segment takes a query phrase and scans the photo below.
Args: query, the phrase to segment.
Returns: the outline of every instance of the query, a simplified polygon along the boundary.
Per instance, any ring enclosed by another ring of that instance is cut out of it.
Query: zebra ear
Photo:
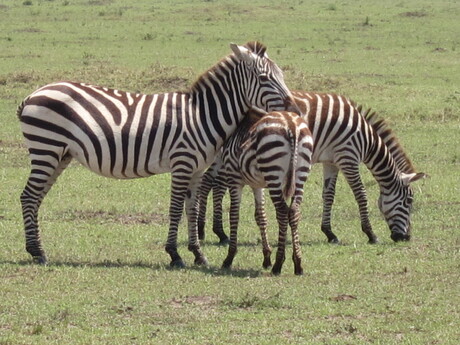
[[[411,183],[427,177],[428,176],[424,173],[412,173],[408,174],[404,173],[401,173],[401,178],[404,184],[404,185],[408,186]]]
[[[252,52],[248,49],[246,47],[237,45],[231,42],[230,47],[234,53],[239,59],[248,63],[250,63],[253,61]]]

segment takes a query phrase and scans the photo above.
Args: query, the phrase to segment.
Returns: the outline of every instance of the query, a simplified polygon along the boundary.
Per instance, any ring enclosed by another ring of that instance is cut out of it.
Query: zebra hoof
[[[182,259],[177,259],[172,261],[171,260],[170,267],[172,268],[176,268],[181,269],[186,267],[186,266]]]
[[[369,239],[368,243],[371,244],[378,244],[379,242],[378,238],[372,238],[374,239]]]
[[[218,244],[222,246],[225,246],[229,244],[229,240],[227,236],[226,238],[221,238]]]
[[[272,269],[271,273],[273,274],[271,275],[278,276],[281,274],[281,267],[277,267],[276,263],[275,265]]]
[[[294,272],[295,275],[299,276],[303,275],[303,269],[301,268],[296,268]]]
[[[337,238],[333,238],[329,240],[328,239],[328,243],[337,245],[340,244],[340,240]]]
[[[205,266],[209,266],[208,259],[207,261],[206,257],[202,256],[197,258],[196,258],[194,262],[196,264],[194,265]]]
[[[272,266],[272,264],[270,258],[266,259],[264,259],[263,264],[264,265],[262,265],[264,269],[267,269]]]
[[[226,258],[223,263],[221,267],[221,268],[226,270],[230,270],[232,265],[233,259],[230,259]]]
[[[46,256],[42,255],[43,256],[34,256],[33,258],[33,262],[36,264],[42,265],[44,266],[48,264],[48,262]]]

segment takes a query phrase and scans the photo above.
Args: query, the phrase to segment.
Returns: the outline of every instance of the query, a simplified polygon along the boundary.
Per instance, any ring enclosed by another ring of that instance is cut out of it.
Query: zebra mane
[[[358,106],[358,110],[362,115],[368,123],[375,131],[379,136],[387,147],[389,151],[392,155],[394,159],[399,170],[404,173],[415,173],[415,169],[396,136],[385,120],[377,115],[376,112],[372,112],[370,108],[362,111],[362,106]]]
[[[252,52],[261,57],[267,57],[266,54],[267,47],[263,44],[257,41],[252,41],[254,42],[247,42],[244,46],[252,51]]]
[[[222,66],[224,70],[229,68],[224,68],[230,64],[237,64],[237,58],[232,54],[231,54],[221,59],[217,64],[216,64],[203,73],[197,79],[191,86],[190,91],[198,91],[201,85],[205,84],[206,80],[213,79],[212,76],[216,75],[216,71],[222,71]],[[244,46],[260,57],[267,58],[269,64],[273,64],[266,54],[267,47],[259,42],[256,41],[252,42],[247,42]]]
[[[211,67],[197,78],[188,91],[195,92],[200,90],[200,86],[206,85],[206,81],[211,79],[211,81],[218,71],[226,70],[225,66],[232,64],[236,64],[237,58],[232,54],[231,54],[221,59],[218,63],[217,63]]]

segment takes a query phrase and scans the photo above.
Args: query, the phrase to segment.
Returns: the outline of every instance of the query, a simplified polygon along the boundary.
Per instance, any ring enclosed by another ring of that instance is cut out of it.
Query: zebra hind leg
[[[253,188],[253,192],[255,201],[255,219],[260,231],[262,241],[263,253],[264,260],[263,261],[263,268],[268,268],[272,266],[271,260],[271,256],[272,250],[269,244],[267,234],[267,218],[265,212],[265,202],[264,198],[263,189],[259,188]]]
[[[300,203],[294,202],[291,206],[289,210],[289,224],[291,228],[292,240],[293,252],[292,257],[294,265],[294,271],[295,275],[303,275],[303,269],[301,265],[302,256],[300,242],[298,232],[298,226],[300,219],[301,214],[299,209]]]
[[[285,260],[285,247],[287,231],[288,221],[288,215],[289,209],[287,205],[282,196],[281,190],[275,192],[275,191],[270,190],[270,195],[273,202],[275,206],[276,213],[276,217],[278,222],[279,227],[278,246],[277,250],[275,263],[272,268],[272,275],[280,275],[282,267]]]
[[[42,201],[58,177],[71,161],[72,157],[69,155],[59,160],[55,154],[50,152],[45,157],[42,150],[40,159],[32,160],[32,165],[31,172],[25,187],[20,197],[25,231],[26,250],[32,257],[34,262],[43,265],[47,264],[47,258],[41,242],[38,220],[38,211]],[[31,154],[35,151],[31,150]]]

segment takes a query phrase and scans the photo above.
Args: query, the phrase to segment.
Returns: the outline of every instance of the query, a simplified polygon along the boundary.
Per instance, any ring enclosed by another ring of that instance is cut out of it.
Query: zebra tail
[[[285,200],[289,200],[293,197],[295,193],[296,183],[296,173],[295,175],[297,165],[298,157],[298,128],[296,128],[294,134],[289,128],[288,132],[290,143],[290,160],[287,173],[285,176],[285,180],[283,192],[283,196]]]

